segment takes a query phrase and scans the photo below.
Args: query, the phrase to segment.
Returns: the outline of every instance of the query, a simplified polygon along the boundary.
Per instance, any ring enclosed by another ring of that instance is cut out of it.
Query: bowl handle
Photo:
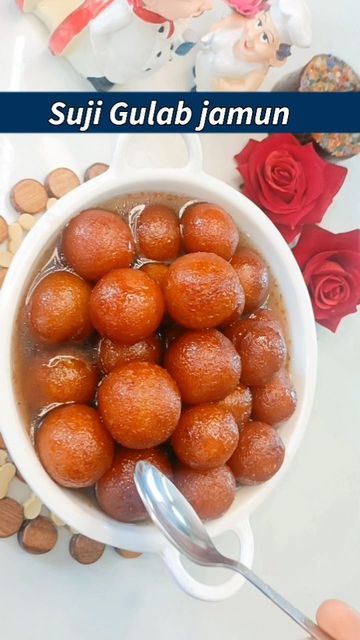
[[[232,596],[243,586],[246,581],[240,574],[234,574],[225,582],[219,585],[207,585],[198,581],[190,575],[183,565],[181,559],[181,554],[171,545],[167,545],[162,553],[162,557],[173,576],[181,588],[188,594],[200,600],[213,602],[224,600]],[[254,557],[254,542],[253,533],[249,521],[245,521],[232,528],[233,532],[238,536],[240,544],[239,560],[250,568],[252,565]]]
[[[180,170],[195,173],[203,172],[203,155],[202,148],[199,136],[196,134],[180,134],[186,146],[188,153],[188,163]],[[110,169],[120,175],[124,172],[130,170],[134,171],[134,168],[129,165],[126,158],[126,151],[131,138],[137,134],[128,133],[119,135],[117,141],[110,167]]]

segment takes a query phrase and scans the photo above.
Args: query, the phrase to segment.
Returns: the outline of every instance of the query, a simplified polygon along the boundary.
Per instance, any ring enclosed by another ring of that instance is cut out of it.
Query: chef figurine
[[[78,71],[90,81],[96,90],[103,91],[109,90],[114,84],[124,84],[131,80],[144,78],[168,62],[173,54],[177,52],[182,55],[191,49],[194,43],[187,42],[183,35],[186,31],[186,19],[199,16],[213,7],[213,0],[15,0],[22,11],[36,14],[51,32],[49,47],[54,56],[65,56]]]
[[[291,46],[309,47],[311,43],[311,17],[309,9],[304,0],[270,0],[262,5],[259,12],[251,16],[241,14],[241,7],[245,0],[227,0],[228,5],[232,8],[231,14],[215,25],[213,29],[201,39],[195,67],[196,91],[233,91],[238,92],[258,90],[265,78],[270,68],[283,66],[291,54]],[[248,0],[244,3],[249,4]]]

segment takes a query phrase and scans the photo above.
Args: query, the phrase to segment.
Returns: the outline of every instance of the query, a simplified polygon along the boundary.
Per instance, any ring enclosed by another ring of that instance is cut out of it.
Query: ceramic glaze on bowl
[[[136,169],[129,166],[124,158],[129,136],[123,134],[118,140],[112,163],[107,172],[84,184],[62,198],[41,219],[28,235],[13,260],[0,296],[1,333],[0,338],[0,384],[2,400],[0,410],[0,428],[14,462],[25,480],[46,506],[74,529],[89,537],[115,547],[140,552],[154,552],[160,554],[181,587],[192,596],[209,601],[222,600],[234,594],[244,582],[241,576],[235,575],[222,584],[214,586],[205,585],[194,579],[183,566],[180,555],[152,524],[130,525],[112,520],[82,494],[61,488],[49,477],[39,461],[23,422],[17,403],[13,380],[13,343],[15,324],[19,306],[41,256],[54,244],[59,233],[69,220],[81,210],[97,206],[115,197],[138,192],[168,192],[215,203],[230,213],[241,231],[249,236],[252,243],[268,264],[276,282],[287,314],[292,379],[298,395],[297,409],[291,419],[280,428],[286,447],[285,463],[278,474],[265,485],[250,487],[241,487],[231,508],[225,515],[207,525],[209,534],[215,537],[227,531],[234,531],[240,539],[240,560],[250,567],[253,560],[254,546],[249,520],[251,514],[267,497],[281,480],[299,447],[309,419],[315,390],[317,353],[315,327],[311,305],[301,273],[290,250],[277,230],[261,210],[237,191],[205,173],[202,168],[202,153],[199,138],[193,134],[184,136],[189,154],[189,163],[182,169]]]

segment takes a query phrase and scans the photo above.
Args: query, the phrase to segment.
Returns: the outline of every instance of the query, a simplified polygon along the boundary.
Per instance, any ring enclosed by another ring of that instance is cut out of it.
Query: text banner
[[[147,133],[152,132],[256,133],[275,132],[307,133],[314,132],[341,133],[360,132],[360,93],[214,93],[210,94],[196,93],[110,93],[105,94],[83,93],[39,93],[0,93],[0,133],[22,133],[133,132]]]

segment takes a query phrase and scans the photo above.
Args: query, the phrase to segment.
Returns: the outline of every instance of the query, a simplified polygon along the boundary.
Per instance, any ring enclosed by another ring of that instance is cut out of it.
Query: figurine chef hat
[[[310,46],[312,37],[311,16],[310,10],[304,0],[272,0],[270,6],[271,17],[283,43],[305,48]]]

